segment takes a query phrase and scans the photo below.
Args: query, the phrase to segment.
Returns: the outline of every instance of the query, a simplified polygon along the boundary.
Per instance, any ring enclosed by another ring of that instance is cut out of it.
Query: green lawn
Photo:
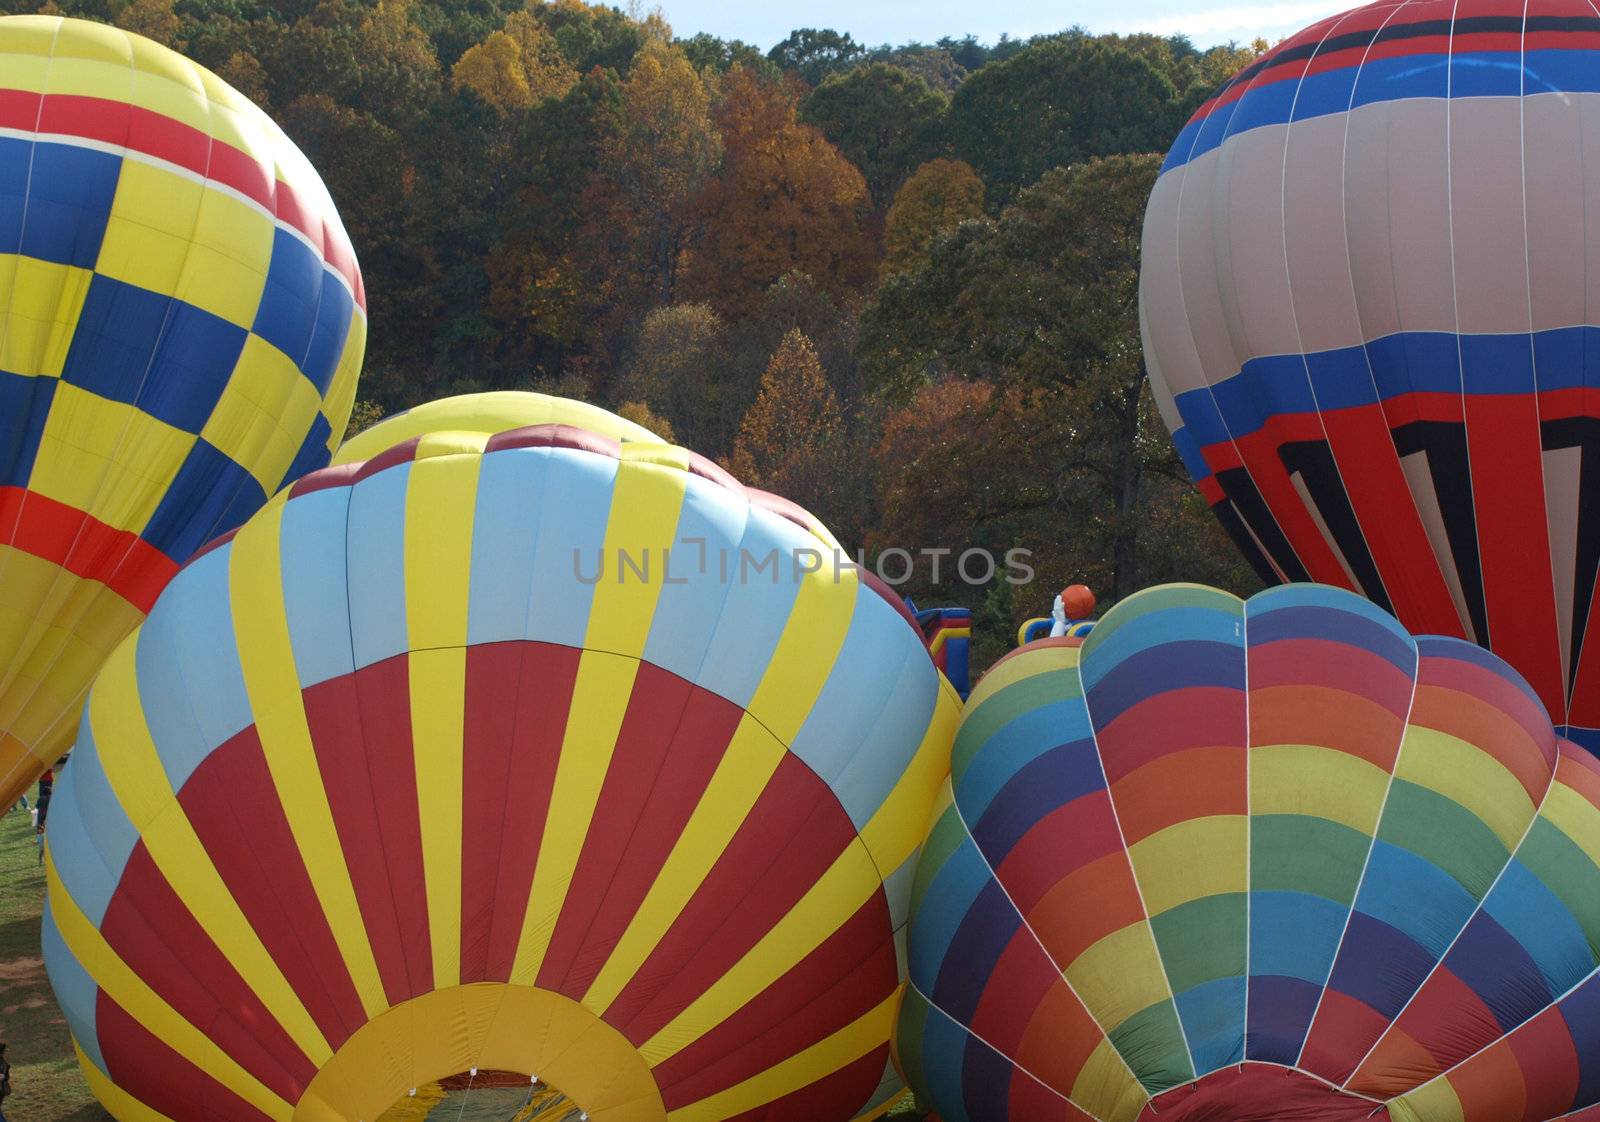
[[[46,885],[27,813],[8,809],[0,818],[0,1039],[9,1042],[8,1058],[12,1066],[13,1095],[3,1106],[12,1122],[103,1122],[109,1117],[94,1100],[79,1071],[65,1023],[47,983],[40,955],[40,919]]]

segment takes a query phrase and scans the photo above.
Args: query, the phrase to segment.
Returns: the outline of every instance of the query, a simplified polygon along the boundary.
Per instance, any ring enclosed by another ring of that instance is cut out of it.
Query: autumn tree
[[[866,228],[870,202],[863,176],[816,128],[798,122],[794,87],[760,82],[751,72],[736,68],[723,79],[721,101],[715,115],[725,148],[721,173],[710,181],[699,202],[706,229],[693,261],[693,287],[726,315],[747,313],[762,292],[786,272],[801,271],[835,293],[862,284],[870,277],[873,248]]]
[[[666,443],[677,443],[677,438],[670,422],[652,411],[647,404],[639,401],[628,401],[617,408],[617,414],[623,418],[649,430]]]
[[[762,377],[759,393],[740,426],[728,467],[741,481],[792,500],[818,516],[837,533],[841,532],[838,514],[853,466],[847,462],[848,441],[844,416],[810,341],[797,329],[784,338]]]
[[[120,27],[144,36],[164,45],[182,50],[183,45],[181,38],[182,21],[175,10],[174,0],[129,0],[117,10],[115,22]]]
[[[708,304],[698,303],[658,307],[645,315],[636,340],[624,364],[615,398],[640,401],[668,421],[683,444],[711,457],[727,455],[741,420],[754,398],[760,371],[741,377],[730,364],[730,333],[727,324]]]
[[[466,51],[453,66],[452,81],[457,89],[469,89],[503,115],[524,110],[548,98],[563,96],[577,80],[577,72],[562,54],[554,37],[545,26],[525,11],[512,13],[503,27]]]
[[[888,273],[904,271],[922,260],[929,246],[938,234],[967,220],[983,217],[985,189],[982,181],[967,163],[941,158],[922,164],[898,191],[886,217],[884,271]]]
[[[1137,306],[1139,245],[1145,203],[1160,167],[1159,156],[1111,157],[1052,172],[1020,194],[996,221],[966,223],[936,238],[924,263],[886,280],[879,301],[863,320],[862,358],[876,386],[899,402],[950,376],[991,383],[1013,418],[1003,431],[1022,434],[1027,452],[994,459],[981,481],[992,497],[997,488],[1011,511],[1061,527],[1048,547],[1087,571],[1098,557],[1102,596],[1118,599],[1142,585],[1175,535],[1218,543],[1208,519],[1193,519],[1194,509],[1170,498],[1190,489],[1151,400],[1142,359]],[[1191,576],[1246,589],[1251,583],[1232,551],[1220,546]]]
[[[916,76],[883,61],[827,77],[806,99],[801,116],[805,122],[814,125],[862,172],[876,205],[886,208],[898,187],[917,165],[933,153],[938,144],[937,131],[948,103],[947,97]]]

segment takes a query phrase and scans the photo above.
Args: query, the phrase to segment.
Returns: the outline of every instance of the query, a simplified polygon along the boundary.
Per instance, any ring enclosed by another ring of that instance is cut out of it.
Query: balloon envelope
[[[1413,638],[1371,603],[1343,590],[1298,584],[1242,600],[1194,585],[1152,589],[1118,604],[1076,648],[1054,639],[1013,652],[980,682],[964,713],[953,754],[951,787],[918,866],[909,936],[911,983],[899,1024],[898,1056],[910,1082],[946,1122],[1201,1122],[1388,1118],[1398,1122],[1544,1122],[1597,1103],[1600,1047],[1600,760],[1558,737],[1528,684],[1495,656],[1456,638]]]
[[[1576,740],[1600,748],[1600,651],[1587,643],[1600,564],[1600,285],[1599,166],[1587,159],[1600,91],[1600,23],[1587,0],[1467,0],[1461,3],[1372,4],[1325,20],[1276,46],[1225,85],[1180,133],[1153,192],[1144,232],[1141,298],[1146,357],[1157,399],[1197,485],[1266,580],[1316,580],[1358,590],[1396,613],[1411,631],[1467,636],[1514,664]]]
[[[947,765],[958,705],[896,599],[814,557],[825,545],[782,504],[743,489],[715,465],[681,450],[550,425],[495,435],[431,434],[304,478],[180,573],[99,677],[51,812],[45,957],[94,1092],[122,1117],[323,1122],[376,1117],[411,1088],[478,1067],[540,1077],[601,1122],[872,1116],[900,1093],[887,1057],[901,977],[896,947],[924,825]]]
[[[365,297],[353,252],[327,192],[305,159],[261,111],[206,70],[137,35],[84,21],[19,15],[0,19],[0,806],[6,806],[70,744],[88,682],[113,647],[142,617],[175,570],[210,537],[234,528],[283,484],[327,463],[349,414],[365,340]]]

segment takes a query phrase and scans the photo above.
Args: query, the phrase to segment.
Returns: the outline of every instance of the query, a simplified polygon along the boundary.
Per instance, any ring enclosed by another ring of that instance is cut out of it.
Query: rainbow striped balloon
[[[303,155],[262,111],[207,70],[136,34],[84,21],[42,16],[0,17],[0,807],[7,807],[71,744],[89,682],[118,642],[136,625],[180,566],[211,537],[236,527],[284,484],[327,464],[346,427],[366,342],[365,294],[355,256],[328,192]]]
[[[910,1082],[947,1122],[1131,1122],[1388,1119],[1398,1122],[1544,1122],[1600,1102],[1600,762],[1557,735],[1528,684],[1496,657],[1458,638],[1411,638],[1392,618],[1350,592],[1295,584],[1244,601],[1195,585],[1154,588],[1119,604],[1080,645],[1048,640],[1009,655],[977,687],[958,732],[948,793],[917,872],[909,937],[911,984],[899,1024],[898,1055]]]
[[[682,450],[550,424],[498,435],[438,433],[306,477],[177,575],[141,628],[116,651],[92,692],[77,750],[58,783],[50,819],[46,965],[95,1094],[124,1121],[370,1122],[411,1088],[474,1068],[518,1072],[557,1087],[599,1122],[873,1117],[899,1092],[887,1059],[902,975],[897,947],[918,848],[948,762],[959,706],[896,599],[832,562],[830,541],[793,505],[743,488],[712,463]]]

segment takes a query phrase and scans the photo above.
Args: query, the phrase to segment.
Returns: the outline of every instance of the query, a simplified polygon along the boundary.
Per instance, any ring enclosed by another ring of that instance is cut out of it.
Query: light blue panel
[[[1229,977],[1204,983],[1176,996],[1176,1003],[1198,1076],[1243,1061],[1244,1055],[1245,978]]]
[[[697,685],[746,708],[760,683],[787,624],[801,586],[788,566],[801,550],[826,550],[825,546],[803,528],[769,511],[751,508],[742,539],[724,554],[714,553],[707,560],[715,578],[729,589],[714,636],[699,671]],[[741,555],[763,560],[773,550],[779,556],[776,582],[765,571],[759,575],[741,565]],[[826,557],[823,572],[833,573],[834,558]]]
[[[665,545],[671,552],[644,651],[644,659],[693,683],[699,676],[734,584],[721,578],[718,557],[723,550],[737,549],[752,510],[744,497],[719,484],[690,475],[675,539]],[[661,559],[652,555],[651,565],[661,565]],[[791,580],[794,573],[786,571],[782,579]]]
[[[346,588],[354,663],[357,669],[375,664],[408,650],[404,563],[405,506],[412,463],[402,463],[379,472],[355,484],[350,490],[346,545],[348,570]]]
[[[884,796],[914,752],[933,706],[937,677],[919,636],[891,606],[864,584],[858,589],[849,630],[820,694],[791,744],[791,750],[834,789],[859,830]],[[843,782],[847,770],[857,770],[847,787]],[[907,670],[906,663],[913,655],[921,665]],[[871,758],[862,768],[855,767],[863,755]]]
[[[98,927],[139,836],[109,786],[87,725],[83,726],[69,765],[58,773],[52,797],[48,825],[49,846],[59,877],[81,909]]]
[[[917,637],[893,610],[886,608],[906,633],[909,645],[900,657],[900,670],[890,678],[891,667],[856,666],[854,676],[866,681],[878,680],[877,716],[866,713],[859,724],[840,727],[835,742],[843,749],[855,740],[854,751],[845,756],[845,764],[830,785],[858,829],[862,829],[887,799],[922,743],[935,707],[939,688],[939,675]],[[801,738],[818,713],[815,709],[801,730]],[[835,673],[849,673],[841,666]]]
[[[231,542],[192,561],[166,589],[138,633],[136,659],[138,692],[158,754],[174,791],[180,791],[191,773],[211,752],[253,722],[233,632],[228,571],[232,550]]]
[[[49,981],[72,1034],[83,1051],[102,1073],[108,1072],[98,1044],[95,1011],[98,988],[83,966],[68,948],[55,922],[47,899],[44,910],[41,933],[42,955]],[[54,828],[52,812],[52,833]]]
[[[1329,975],[1348,911],[1346,907],[1324,897],[1308,893],[1281,891],[1253,891],[1250,895],[1250,975],[1255,976],[1277,976],[1298,978],[1321,987]]]
[[[1374,845],[1356,904],[1357,910],[1386,923],[1412,938],[1438,960],[1477,907],[1477,901],[1451,876],[1427,860],[1380,839]]]
[[[306,493],[291,499],[284,508],[281,525],[280,566],[284,600],[297,675],[303,688],[350,674],[355,667],[351,641],[349,594],[346,565],[346,547],[351,489],[339,487]]]
[[[884,887],[890,914],[891,927],[898,930],[908,921],[916,866],[921,850],[920,845],[896,870],[888,871],[884,877]]]
[[[542,513],[548,501],[547,486],[551,456],[540,449],[507,449],[486,454],[481,461],[475,504],[468,614],[468,642],[473,645],[522,639],[531,591],[530,582]]]
[[[971,1038],[968,1031],[930,1001],[924,1001],[929,1007],[925,1022],[921,1044],[921,1069],[931,1100],[938,1103],[943,1122],[972,1122],[967,1112],[964,1089],[965,1055]],[[996,1111],[1004,1108],[1000,1103]]]
[[[595,590],[594,577],[599,566],[600,580],[617,580],[617,558],[602,556],[619,463],[610,457],[571,449],[540,449],[535,453],[550,457],[545,504],[540,517],[530,583],[532,591],[524,623],[524,638],[579,648],[584,646]]]
[[[1561,899],[1519,861],[1512,859],[1483,903],[1483,909],[1525,949],[1544,975],[1552,993],[1564,993],[1592,971],[1594,964],[1586,934]]]
[[[1197,641],[1243,646],[1243,604],[1239,603],[1236,611],[1225,611],[1210,607],[1180,606],[1159,609],[1140,616],[1119,620],[1114,613],[1099,623],[1084,643],[1081,670],[1085,691],[1091,690],[1128,658],[1144,650],[1170,643]]]
[[[1090,722],[1084,697],[1076,694],[1024,712],[993,732],[962,771],[956,786],[957,799],[971,822],[980,821],[999,792],[1026,766],[1055,748],[1094,738],[1094,730]],[[1026,687],[1026,681],[1013,688]]]
[[[964,837],[945,863],[941,866],[921,898],[909,936],[909,969],[912,982],[927,994],[934,991],[944,960],[957,931],[981,892],[992,879],[989,869],[970,838]]]

